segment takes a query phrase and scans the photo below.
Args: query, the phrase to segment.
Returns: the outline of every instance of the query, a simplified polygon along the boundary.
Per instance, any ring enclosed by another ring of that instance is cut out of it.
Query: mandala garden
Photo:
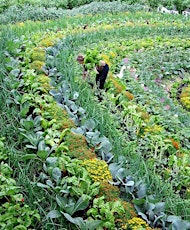
[[[190,17],[179,14],[165,14],[147,6],[122,2],[94,2],[71,9],[62,9],[61,4],[69,5],[69,1],[57,1],[58,6],[53,4],[49,7],[32,4],[28,5],[10,5],[7,9],[0,0],[1,5],[0,24],[0,47],[1,51],[0,76],[1,85],[0,98],[0,125],[0,228],[5,230],[50,229],[113,230],[117,229],[138,230],[162,229],[167,230],[190,230],[190,38]],[[89,69],[90,81],[95,81],[94,62],[97,55],[109,65],[110,69],[103,91],[92,87],[82,77],[82,68],[75,59],[79,53],[86,55],[90,61]]]

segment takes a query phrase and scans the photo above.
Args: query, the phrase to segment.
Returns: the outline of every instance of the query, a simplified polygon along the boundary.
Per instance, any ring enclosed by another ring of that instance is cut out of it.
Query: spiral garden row
[[[0,226],[5,229],[75,229],[76,225],[80,229],[145,229],[160,228],[189,229],[189,182],[189,112],[189,56],[190,42],[188,38],[190,21],[180,16],[168,16],[151,13],[139,12],[134,14],[128,13],[98,15],[78,16],[61,20],[34,23],[30,21],[11,26],[10,30],[2,31],[3,40],[1,47],[5,55],[2,61],[3,90],[8,89],[5,102],[9,108],[18,109],[17,125],[11,127],[13,133],[8,133],[9,129],[2,132],[9,143],[19,139],[19,144],[14,147],[9,157],[12,166],[23,196],[16,196],[17,190],[7,182],[5,192],[0,197],[2,202]],[[97,97],[98,92],[90,88],[87,83],[81,80],[81,70],[76,61],[76,54],[88,51],[98,50],[102,57],[110,65],[110,73],[106,83],[106,89],[103,93],[103,101],[99,103]],[[25,207],[25,202],[37,211],[32,211],[28,208],[27,223],[23,223],[22,215],[16,212],[19,202]],[[116,77],[123,65],[125,68],[120,78]],[[14,216],[19,215],[10,221],[13,211],[7,212],[10,208],[14,209]],[[6,165],[5,158],[1,157],[1,166]]]

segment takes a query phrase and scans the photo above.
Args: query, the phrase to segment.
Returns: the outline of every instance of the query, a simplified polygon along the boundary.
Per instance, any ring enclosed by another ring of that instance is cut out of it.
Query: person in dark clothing
[[[105,82],[109,71],[109,67],[108,64],[101,60],[99,64],[99,65],[96,66],[97,73],[96,76],[96,84],[99,89],[103,89],[104,87]]]
[[[100,61],[98,65],[97,64],[95,68],[96,76],[96,82],[97,88],[102,89],[104,88],[104,85],[109,71],[109,67],[108,64],[101,60]],[[85,57],[81,54],[80,53],[77,57],[77,59],[78,63],[83,65],[83,79],[86,79],[88,75],[88,72],[86,67],[84,63],[84,61]],[[94,84],[93,83],[89,81],[88,83],[90,84],[93,89]]]

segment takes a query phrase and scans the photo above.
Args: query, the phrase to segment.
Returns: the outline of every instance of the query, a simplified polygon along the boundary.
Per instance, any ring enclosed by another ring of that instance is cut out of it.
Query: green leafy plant
[[[64,143],[66,139],[65,128],[75,127],[75,131],[85,136],[90,148],[93,148],[100,158],[115,161],[110,166],[110,170],[114,179],[112,183],[121,188],[121,192],[125,199],[134,199],[143,218],[149,218],[151,223],[160,224],[167,219],[161,215],[163,206],[159,201],[166,200],[167,213],[180,213],[184,218],[188,218],[188,200],[180,199],[179,190],[183,183],[187,185],[189,137],[189,115],[173,102],[170,97],[169,92],[165,92],[165,83],[175,80],[175,76],[187,77],[186,73],[189,69],[189,43],[187,39],[188,29],[188,19],[181,16],[156,14],[152,12],[146,12],[130,13],[129,10],[138,11],[142,6],[130,6],[116,2],[103,4],[94,3],[72,11],[63,12],[58,9],[48,9],[29,6],[9,8],[0,18],[3,23],[1,33],[2,37],[0,48],[4,56],[0,57],[1,61],[2,86],[1,105],[3,116],[0,117],[2,122],[1,131],[6,134],[6,145],[11,152],[9,161],[15,166],[14,174],[32,201],[36,192],[35,185],[41,188],[40,192],[50,199],[42,204],[44,208],[40,207],[41,212],[52,210],[50,214],[50,220],[43,220],[44,228],[59,226],[56,222],[61,222],[63,218],[54,218],[63,216],[72,223],[83,222],[77,228],[90,228],[92,216],[86,221],[86,209],[77,212],[76,205],[82,195],[87,194],[90,203],[99,190],[99,184],[92,183],[87,171],[81,168],[79,162],[67,158],[69,154],[69,147]],[[73,59],[74,53],[80,50],[101,50],[102,54],[112,52],[116,54],[115,58],[108,58],[111,62],[110,67],[114,74],[118,71],[122,59],[127,56],[129,60],[126,70],[119,84],[110,84],[110,91],[104,93],[104,102],[98,104],[91,90],[84,86],[83,82],[75,81],[78,75]],[[54,88],[48,85],[48,79],[34,70],[26,71],[31,67],[30,58],[44,60],[43,54],[30,55],[35,46],[42,46],[47,48],[48,55],[46,65],[42,69],[49,79]],[[71,204],[71,215],[65,213],[61,216],[57,209],[61,208],[54,200],[57,194],[66,199],[64,209]],[[182,222],[180,217],[170,217],[164,226],[182,229],[187,225]],[[63,20],[40,22],[28,21],[9,26],[6,22],[20,21],[28,19],[49,19],[62,16]],[[160,183],[165,166],[176,175],[171,175],[171,181]],[[165,137],[171,137],[179,141],[180,153],[175,146],[168,146]],[[20,168],[24,168],[32,181],[28,181],[29,188],[23,185],[23,172]],[[64,39],[52,48],[46,47],[53,45],[52,35],[57,38],[64,34]],[[160,191],[159,200],[147,196],[154,190]],[[143,129],[143,125],[149,128],[144,137],[135,133]],[[11,171],[4,162],[0,167],[8,176]],[[21,109],[21,113],[7,113],[12,108]],[[176,185],[176,191],[167,190],[169,184]],[[83,154],[83,149],[78,155],[73,148],[72,158]],[[146,183],[135,184],[142,176]],[[125,220],[125,212],[119,214],[119,219]],[[35,174],[31,173],[31,167],[36,167]],[[47,4],[47,0],[42,3],[38,1],[38,5]],[[84,123],[88,118],[94,118],[90,122]],[[49,33],[42,33],[50,26]],[[142,118],[143,114],[139,107],[145,112],[145,119]],[[184,154],[183,160],[176,154]],[[111,206],[107,205],[108,209],[113,215]],[[162,127],[163,132],[159,132],[156,128]],[[84,18],[79,13],[89,14]],[[75,217],[81,212],[83,217]],[[52,96],[47,95],[49,88]],[[70,15],[66,21],[64,15]],[[127,178],[131,174],[135,179]],[[105,11],[118,13],[107,14]],[[158,78],[163,83],[155,82]],[[113,93],[118,90],[118,97]],[[73,119],[68,121],[68,114]],[[74,127],[74,121],[79,126]],[[164,104],[160,99],[165,98]],[[75,0],[72,4],[79,4]],[[18,155],[16,149],[21,150]],[[26,156],[20,158],[21,153]],[[16,126],[21,126],[19,131]],[[96,12],[100,13],[92,17]],[[53,103],[53,97],[57,102]],[[16,11],[16,15],[11,14]],[[25,32],[25,36],[20,35]],[[36,33],[39,28],[40,32]]]
[[[120,227],[122,228],[125,224],[128,218],[132,217],[131,216],[130,212],[126,209],[125,209],[123,204],[121,200],[118,199],[118,200],[107,202],[105,202],[105,198],[103,196],[99,198],[95,198],[93,201],[93,206],[87,211],[87,215],[90,217],[91,217],[96,220],[100,219],[102,222],[101,226],[105,228],[112,229],[118,228]]]
[[[78,229],[85,230],[93,230],[97,229],[102,225],[102,221],[100,220],[84,220],[84,219],[80,217],[76,217],[74,218],[69,215],[70,214],[64,213],[63,213],[66,219],[70,222],[74,224],[80,228]]]
[[[81,162],[81,166],[85,167],[89,174],[89,175],[93,181],[97,182],[106,181],[112,180],[112,177],[110,172],[108,168],[108,166],[106,162],[95,158],[96,159],[84,160],[85,161]]]
[[[20,187],[17,186],[16,181],[12,178],[13,170],[8,164],[2,160],[6,160],[7,156],[5,149],[4,150],[3,138],[0,138],[0,145],[1,147],[0,152],[0,156],[5,155],[5,159],[1,159],[1,156],[0,159],[0,172],[1,170],[0,179],[0,199],[1,203],[0,210],[0,227],[3,229],[26,229],[31,228],[35,226],[36,222],[40,221],[40,216],[37,211],[38,210],[33,210],[25,203],[25,199],[23,195],[23,194],[20,193]]]
[[[93,70],[91,69],[95,68],[95,66],[99,64],[99,62],[101,59],[101,57],[98,51],[99,50],[87,50],[85,56],[84,63],[85,65],[88,70]]]

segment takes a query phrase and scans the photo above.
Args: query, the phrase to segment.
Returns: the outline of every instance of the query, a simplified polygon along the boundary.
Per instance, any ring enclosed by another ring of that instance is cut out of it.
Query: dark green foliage
[[[57,9],[59,8],[64,9],[71,9],[88,4],[94,2],[104,2],[103,4],[106,2],[116,2],[112,0],[104,0],[106,1],[98,0],[95,1],[91,0],[55,0],[57,1],[46,0],[42,1],[38,0],[0,0],[0,13],[6,10],[11,6],[16,6],[21,7],[24,5],[28,5],[33,6],[38,8],[43,6],[46,10],[53,7]],[[155,8],[162,5],[168,8],[172,9],[176,9],[180,11],[190,7],[190,1],[188,0],[159,0],[161,1],[153,0],[122,0],[119,2],[125,3],[129,5],[138,4],[144,6],[146,5],[150,7]]]
[[[107,12],[115,12],[132,11],[136,11],[143,10],[144,6],[139,4],[131,5],[127,3],[123,2],[117,2],[117,1],[112,3],[108,2],[104,3],[104,7],[102,7],[102,3],[98,2],[91,2],[91,3],[87,5],[83,5],[77,8],[69,9],[65,9],[65,7],[61,7],[61,5],[51,4],[46,6],[42,4],[38,5],[38,4],[35,5],[27,3],[20,5],[11,5],[11,6],[6,8],[6,9],[0,16],[0,24],[14,23],[22,21],[30,20],[34,21],[41,20],[41,21],[48,20],[69,16],[75,16],[79,14],[92,14],[94,15],[98,13]],[[71,4],[66,7],[72,8]],[[79,6],[76,2],[76,7]]]
[[[55,1],[45,0],[46,1],[32,0],[33,1],[25,0],[20,1],[16,0],[10,0],[6,1],[4,0],[0,0],[0,24],[13,23],[21,21],[32,20],[49,20],[66,16],[70,15],[85,14],[95,14],[105,12],[113,12],[134,11],[155,9],[158,7],[163,6],[169,9],[178,10],[180,13],[184,10],[190,8],[190,0],[172,0],[168,1],[160,0],[162,1],[152,0],[125,0],[117,1],[107,0],[103,2],[99,0],[95,1],[89,0],[59,0]]]

